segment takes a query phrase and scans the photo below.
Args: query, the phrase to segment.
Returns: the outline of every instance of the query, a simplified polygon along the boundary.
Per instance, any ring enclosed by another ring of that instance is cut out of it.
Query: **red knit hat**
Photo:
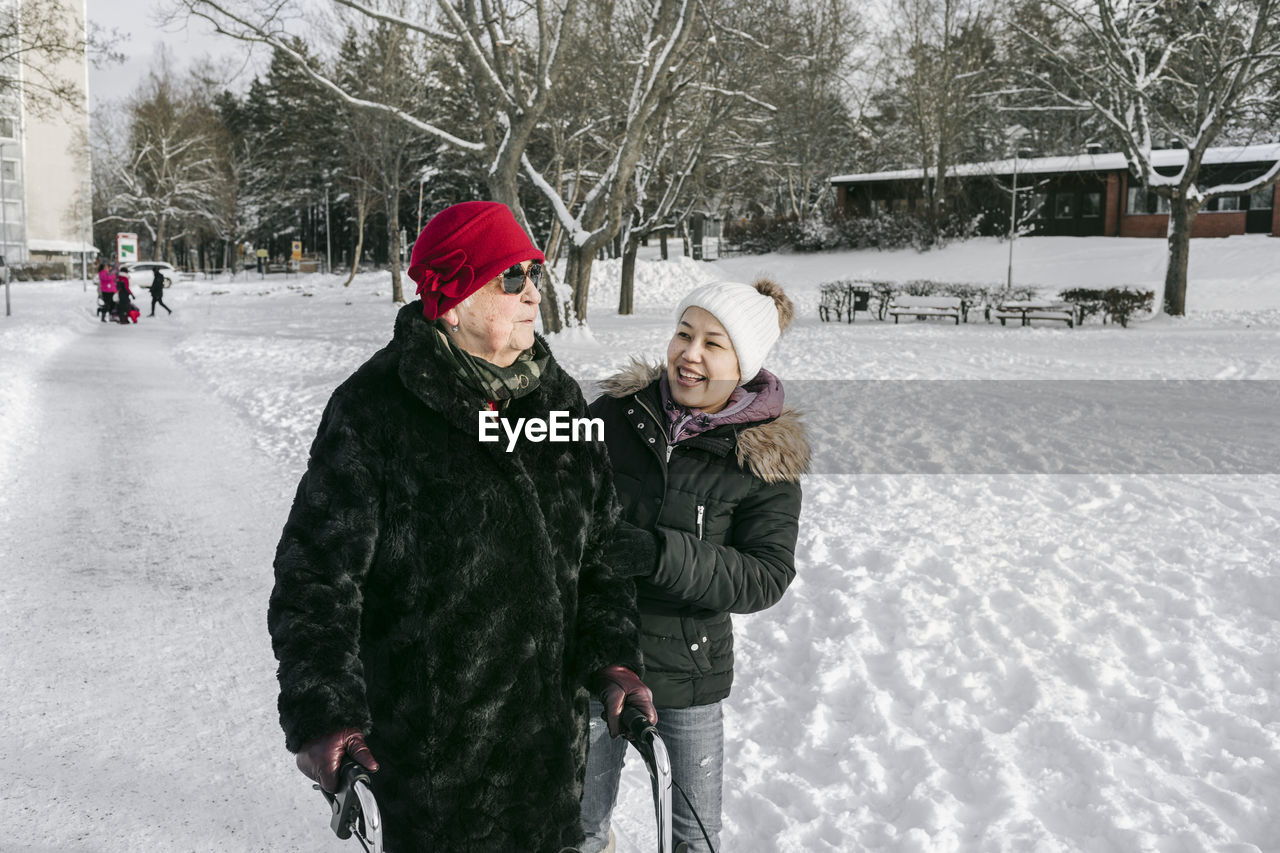
[[[424,316],[428,319],[437,319],[508,268],[527,260],[545,261],[544,255],[534,246],[506,204],[486,201],[473,201],[452,205],[434,216],[423,229],[414,243],[407,275],[418,285],[417,292],[422,299]]]

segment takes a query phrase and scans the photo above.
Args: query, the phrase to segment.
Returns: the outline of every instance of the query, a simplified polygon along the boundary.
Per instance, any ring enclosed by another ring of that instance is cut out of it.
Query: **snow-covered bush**
[[[1104,321],[1111,319],[1126,328],[1129,320],[1135,313],[1150,311],[1154,301],[1154,292],[1123,287],[1105,289],[1073,288],[1059,292],[1059,298],[1076,305],[1080,313],[1081,321],[1094,314],[1101,313]]]
[[[796,233],[793,248],[798,251],[827,251],[843,247],[841,232],[835,224],[827,221],[825,217],[812,217],[796,224]]]

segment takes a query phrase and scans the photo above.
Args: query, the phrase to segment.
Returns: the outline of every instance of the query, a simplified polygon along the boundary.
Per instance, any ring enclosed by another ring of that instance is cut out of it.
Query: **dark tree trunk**
[[[389,202],[390,206],[389,212],[390,260],[392,279],[392,302],[398,304],[404,304],[405,300],[403,292],[401,269],[401,251],[399,233],[399,218],[398,199],[394,195]]]
[[[1164,310],[1171,316],[1185,316],[1185,302],[1191,231],[1200,205],[1181,196],[1171,199],[1171,206],[1167,242],[1168,260],[1164,289]]]
[[[666,230],[663,230],[660,235],[660,247],[661,259],[664,261],[668,260],[668,234]]]
[[[564,313],[566,321],[573,325],[580,325],[586,323],[586,303],[587,289],[584,285],[584,281],[589,280],[590,270],[598,247],[584,247],[570,241],[566,254],[566,270],[565,279],[571,290],[571,300]]]
[[[587,303],[591,271],[596,254],[608,243],[608,237],[595,236],[584,245],[569,242],[567,248],[565,281],[571,287],[572,301],[573,324],[585,325],[587,321]],[[571,321],[567,309],[564,313],[566,321]]]
[[[563,324],[557,294],[549,267],[544,272],[544,279],[541,291],[540,311],[542,320],[544,334],[552,334],[560,332],[563,328]]]
[[[637,252],[639,241],[633,231],[627,240],[623,249],[620,292],[618,311],[619,315],[629,315],[634,313],[634,282]]]
[[[357,199],[356,217],[357,227],[357,241],[349,274],[343,286],[348,287],[357,273],[363,250],[365,223],[368,206],[366,196],[362,192]]]

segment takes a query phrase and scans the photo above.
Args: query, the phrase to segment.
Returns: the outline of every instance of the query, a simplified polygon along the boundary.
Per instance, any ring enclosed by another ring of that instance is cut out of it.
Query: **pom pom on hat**
[[[422,300],[424,317],[435,320],[510,267],[528,260],[545,261],[544,256],[533,244],[506,204],[486,201],[475,201],[456,204],[438,213],[428,222],[416,240],[411,254],[408,275],[418,285],[417,292]]]
[[[714,282],[697,287],[682,299],[676,311],[677,322],[689,307],[698,307],[713,315],[726,329],[739,361],[740,383],[750,382],[758,374],[766,357],[783,330],[790,325],[794,316],[794,307],[782,288],[771,279],[760,276],[753,285],[736,282]]]

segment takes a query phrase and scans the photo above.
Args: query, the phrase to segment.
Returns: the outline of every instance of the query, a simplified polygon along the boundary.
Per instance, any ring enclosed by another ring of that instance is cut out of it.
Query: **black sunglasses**
[[[543,269],[543,263],[534,261],[526,272],[522,269],[520,264],[514,265],[505,271],[502,276],[503,290],[505,294],[517,294],[523,291],[526,275],[531,281],[535,289],[539,291]]]

